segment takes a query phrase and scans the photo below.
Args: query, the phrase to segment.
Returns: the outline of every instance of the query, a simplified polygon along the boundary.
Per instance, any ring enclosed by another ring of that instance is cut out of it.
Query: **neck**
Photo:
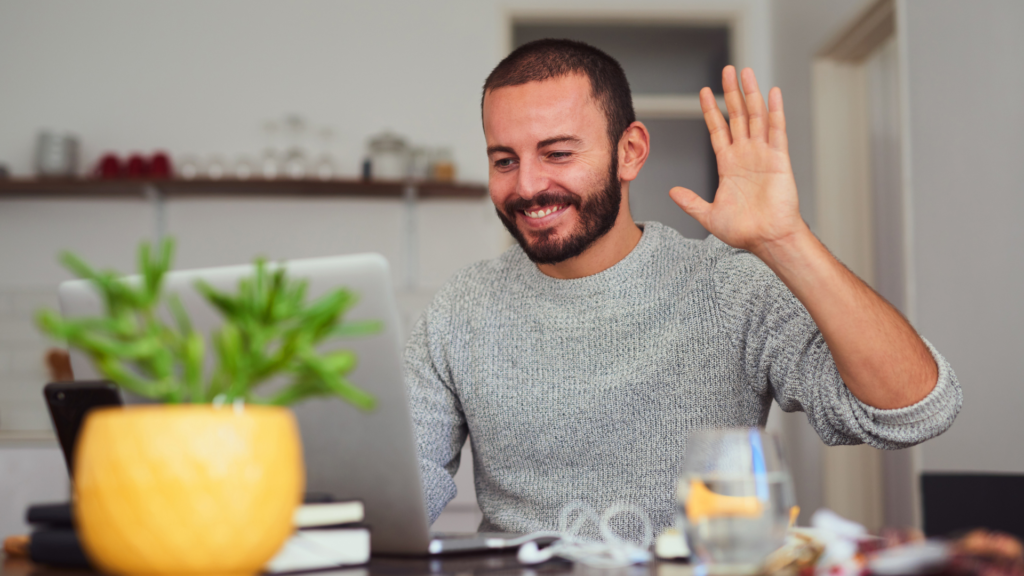
[[[556,264],[537,264],[540,271],[546,275],[558,279],[575,279],[597,274],[613,266],[623,259],[634,249],[641,239],[642,231],[634,222],[629,210],[628,197],[628,185],[624,185],[622,199],[618,215],[614,224],[609,231],[598,239],[580,255]]]

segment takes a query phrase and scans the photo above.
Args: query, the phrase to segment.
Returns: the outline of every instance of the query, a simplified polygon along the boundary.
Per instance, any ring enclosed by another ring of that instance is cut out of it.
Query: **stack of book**
[[[361,500],[305,504],[296,509],[294,520],[297,530],[265,568],[265,574],[290,574],[323,569],[366,564],[370,558],[370,530],[360,523],[364,520],[364,508]],[[70,503],[32,505],[27,512],[27,521],[34,527],[28,542],[28,555],[32,561],[41,564],[72,567],[90,567],[74,529]]]
[[[42,504],[30,506],[26,515],[26,520],[33,528],[29,541],[28,554],[33,562],[50,565],[74,567],[89,567],[89,562],[84,554],[74,529],[70,504],[62,503],[58,504]]]
[[[370,560],[370,530],[360,523],[364,520],[364,504],[359,501],[305,504],[296,511],[294,520],[297,530],[265,568],[266,574],[290,574],[304,571],[365,564]]]

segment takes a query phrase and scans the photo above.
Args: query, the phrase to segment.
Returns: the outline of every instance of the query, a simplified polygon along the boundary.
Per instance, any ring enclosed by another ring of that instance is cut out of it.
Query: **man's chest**
[[[552,458],[552,465],[579,464],[560,460],[587,457],[599,462],[602,451],[613,450],[622,457],[622,442],[649,445],[678,438],[685,430],[726,425],[746,425],[759,418],[762,402],[747,386],[736,350],[712,308],[682,297],[672,302],[651,301],[625,306],[620,302],[595,301],[569,309],[544,300],[516,310],[495,310],[468,331],[472,334],[456,352],[453,365],[460,367],[454,379],[474,442],[484,442],[490,450],[516,449],[525,445],[534,447],[535,456]],[[606,440],[611,437],[618,439],[614,449]],[[563,446],[575,447],[569,454]]]

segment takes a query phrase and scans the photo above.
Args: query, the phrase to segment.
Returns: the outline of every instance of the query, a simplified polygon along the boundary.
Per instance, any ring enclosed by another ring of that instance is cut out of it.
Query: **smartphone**
[[[73,462],[75,443],[81,426],[88,412],[95,407],[120,406],[123,402],[117,386],[108,381],[84,381],[82,382],[57,382],[47,384],[44,388],[44,395],[55,430],[67,465],[69,476],[73,474],[74,466]]]

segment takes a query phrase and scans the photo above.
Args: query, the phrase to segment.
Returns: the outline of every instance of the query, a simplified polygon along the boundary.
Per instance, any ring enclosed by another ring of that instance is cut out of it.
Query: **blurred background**
[[[68,276],[55,261],[58,251],[70,248],[97,265],[132,271],[137,242],[171,234],[178,240],[178,269],[241,263],[259,255],[278,260],[376,250],[390,259],[406,331],[451,273],[472,262],[496,256],[511,244],[486,194],[487,167],[479,110],[482,80],[513,47],[541,37],[570,37],[590,42],[621,60],[631,81],[637,115],[652,130],[652,156],[631,192],[636,219],[663,221],[691,238],[707,232],[670,202],[667,189],[682,184],[712,200],[718,176],[695,94],[706,84],[720,95],[720,69],[728,63],[755,68],[761,87],[781,86],[803,216],[836,255],[902,311],[951,362],[964,388],[965,406],[951,431],[917,448],[886,453],[865,447],[825,448],[801,414],[773,412],[768,426],[780,436],[805,515],[824,505],[869,526],[935,526],[927,504],[955,496],[970,511],[978,491],[1013,505],[1014,497],[954,481],[1017,481],[1024,475],[1024,385],[1020,350],[1024,347],[1024,189],[1024,119],[1021,112],[1024,5],[1016,0],[727,0],[539,1],[535,0],[353,1],[181,0],[173,2],[0,0],[0,535],[24,530],[23,513],[28,502],[67,499],[67,478],[40,392],[55,368],[43,360],[51,347],[32,326],[31,315],[40,306],[56,306],[56,285]],[[473,530],[478,522],[468,447],[458,479],[460,491],[436,527]]]

